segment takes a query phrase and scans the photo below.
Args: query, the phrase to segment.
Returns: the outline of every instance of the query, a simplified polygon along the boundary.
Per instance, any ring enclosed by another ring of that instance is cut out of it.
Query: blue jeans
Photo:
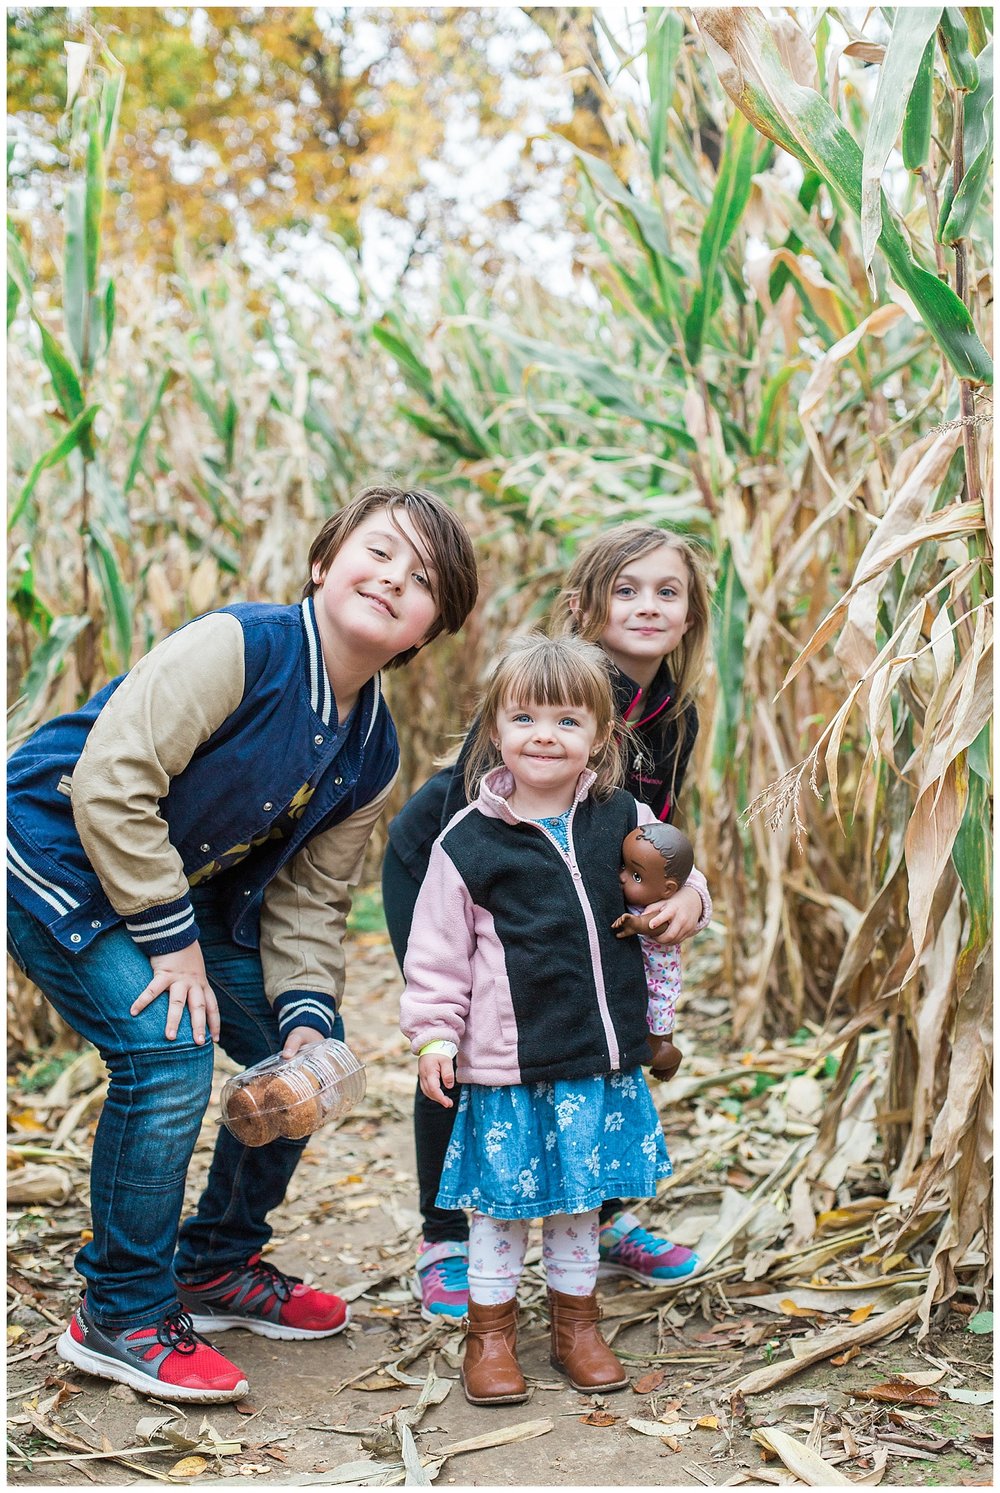
[[[306,1142],[281,1139],[259,1148],[245,1148],[220,1124],[208,1181],[194,1215],[180,1228],[186,1176],[211,1091],[214,1043],[195,1044],[187,1010],[173,1042],[164,1037],[167,1005],[165,995],[134,1018],[128,1008],[150,979],[150,963],[122,927],[109,930],[80,953],[69,953],[41,923],[8,898],[8,943],[14,959],[72,1028],[96,1047],[110,1072],[110,1083],[94,1141],[91,1170],[92,1239],[77,1253],[76,1267],[87,1283],[88,1306],[98,1324],[114,1332],[158,1320],[177,1307],[174,1279],[208,1278],[244,1263],[272,1237],[266,1215],[281,1202]],[[259,952],[236,946],[216,911],[210,886],[192,891],[207,972],[220,1009],[222,1049],[244,1068],[279,1051],[278,1024],[264,993]],[[334,1035],[344,1037],[339,1016]]]

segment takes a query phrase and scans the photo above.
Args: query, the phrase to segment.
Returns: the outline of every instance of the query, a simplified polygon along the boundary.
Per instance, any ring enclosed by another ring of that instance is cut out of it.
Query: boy
[[[471,540],[447,507],[429,493],[374,486],[327,522],[309,550],[309,575],[300,606],[236,604],[188,623],[76,712],[43,725],[9,762],[8,934],[12,955],[70,1025],[99,1049],[112,1077],[94,1143],[91,1179],[93,1236],[76,1257],[88,1289],[56,1351],[79,1368],[173,1400],[228,1401],[247,1393],[247,1379],[199,1334],[239,1326],[273,1338],[324,1337],[343,1329],[348,1311],[339,1297],[304,1285],[260,1261],[271,1232],[265,1216],[281,1202],[305,1142],[282,1139],[249,1151],[221,1127],[208,1181],[194,1217],[178,1232],[186,1174],[210,1092],[215,1040],[242,1066],[344,1032],[338,1009],[344,983],[343,930],[369,838],[399,764],[395,730],[379,688],[379,669],[403,665],[442,630],[458,631],[476,600],[477,580]]]

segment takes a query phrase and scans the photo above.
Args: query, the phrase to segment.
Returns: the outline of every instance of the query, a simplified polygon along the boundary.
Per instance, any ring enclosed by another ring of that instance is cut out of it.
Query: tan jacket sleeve
[[[345,960],[342,941],[351,904],[351,888],[360,881],[368,842],[393,785],[391,781],[374,799],[345,820],[311,839],[275,877],[265,891],[260,920],[260,947],[266,997],[273,1004],[277,997],[291,992],[316,993],[328,996],[339,1005],[344,989]]]
[[[72,776],[72,810],[82,844],[116,913],[126,916],[186,898],[189,891],[180,856],[169,841],[167,825],[158,812],[158,801],[167,794],[171,780],[187,766],[196,750],[231,715],[242,699],[245,677],[243,632],[238,620],[230,614],[215,613],[198,620],[159,643],[131,671],[101,710]]]

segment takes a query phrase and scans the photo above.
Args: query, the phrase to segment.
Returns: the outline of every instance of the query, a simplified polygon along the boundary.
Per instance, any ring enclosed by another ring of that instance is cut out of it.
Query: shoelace
[[[467,1287],[466,1273],[468,1265],[464,1259],[453,1256],[449,1256],[437,1262],[430,1269],[439,1269],[443,1286],[446,1291],[459,1293]]]
[[[292,1277],[282,1273],[277,1268],[259,1259],[251,1262],[248,1267],[255,1276],[262,1276],[266,1282],[274,1291],[280,1301],[286,1302],[290,1299],[294,1286],[301,1283],[301,1278]]]
[[[647,1251],[648,1253],[656,1255],[669,1251],[673,1246],[670,1241],[661,1239],[640,1228],[634,1228],[620,1240],[621,1244],[629,1243]]]
[[[179,1310],[170,1314],[156,1327],[156,1340],[160,1345],[177,1351],[183,1354],[193,1354],[202,1340],[194,1330],[191,1317],[185,1310]]]

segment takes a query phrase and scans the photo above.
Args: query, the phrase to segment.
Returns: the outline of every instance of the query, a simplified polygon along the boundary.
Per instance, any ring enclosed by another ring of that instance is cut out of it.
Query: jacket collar
[[[328,675],[323,656],[313,596],[303,598],[300,606],[306,642],[306,668],[312,709],[326,725],[336,729],[342,724],[338,720],[333,687]],[[363,745],[367,743],[375,723],[381,701],[381,687],[380,674],[376,674],[363,687],[353,713],[368,713]]]
[[[487,773],[481,784],[476,805],[490,817],[498,817],[510,824],[533,822],[524,819],[512,809],[509,800],[514,788],[513,776],[506,766],[501,765]],[[573,801],[573,807],[585,798],[596,779],[597,774],[588,768],[579,775]]]
[[[673,700],[675,695],[675,684],[663,659],[641,705],[641,717],[637,714],[630,715],[640,691],[640,687],[630,676],[612,664],[612,681],[617,709],[624,720],[634,727],[643,725],[660,715]]]

